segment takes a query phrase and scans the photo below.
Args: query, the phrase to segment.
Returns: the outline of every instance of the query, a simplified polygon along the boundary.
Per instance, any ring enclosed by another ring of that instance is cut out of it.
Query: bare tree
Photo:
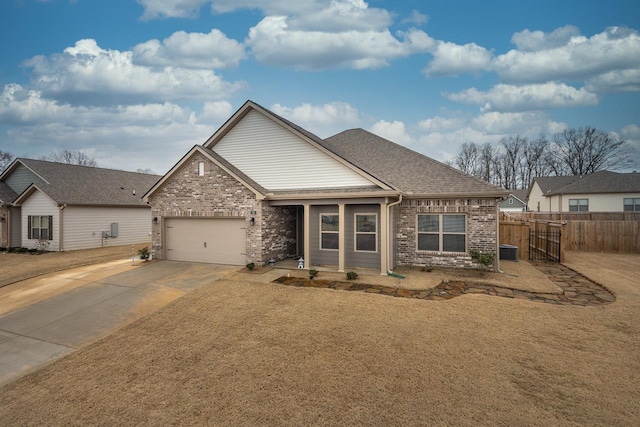
[[[503,168],[504,176],[505,180],[504,184],[507,189],[519,189],[519,179],[522,161],[521,155],[522,156],[524,148],[528,143],[528,138],[517,135],[503,138],[499,141],[504,151],[502,159],[505,164]]]
[[[486,143],[480,148],[479,159],[479,164],[478,169],[479,168],[477,177],[483,180],[494,184],[498,184],[494,176],[493,171],[494,165],[494,161],[498,154],[496,149],[490,143]]]
[[[632,149],[628,142],[620,138],[612,132],[606,132],[590,127],[575,129],[569,129],[554,135],[551,154],[555,163],[554,171],[563,173],[565,168],[573,175],[582,175],[596,172],[600,170],[619,170],[633,165],[633,161],[630,155]]]
[[[137,173],[141,173],[146,174],[156,175],[156,172],[149,168],[145,168],[145,169],[140,168],[136,170]]]
[[[476,176],[478,170],[479,156],[479,152],[478,147],[475,143],[471,142],[466,142],[461,145],[458,155],[454,158],[454,165],[460,170],[468,174]]]
[[[545,156],[548,151],[549,144],[548,141],[544,135],[540,135],[537,139],[528,141],[523,148],[523,156],[521,168],[520,181],[522,188],[527,188],[534,177],[547,176],[551,168],[546,162],[547,160]]]
[[[0,150],[0,173],[14,160],[15,156],[11,153],[6,151]]]
[[[39,159],[43,160],[61,163],[96,167],[97,163],[95,160],[84,153],[80,151],[74,151],[64,150],[45,156],[43,156]]]

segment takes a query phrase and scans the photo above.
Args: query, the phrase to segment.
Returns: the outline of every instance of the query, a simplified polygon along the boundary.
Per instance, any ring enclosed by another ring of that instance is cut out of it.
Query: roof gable
[[[254,181],[269,191],[323,189],[387,187],[322,145],[322,140],[316,136],[264,109],[252,103],[244,106],[236,115],[237,119],[229,121],[204,144]]]
[[[0,182],[0,205],[7,204],[8,204],[14,200],[19,195],[10,187],[4,182]]]

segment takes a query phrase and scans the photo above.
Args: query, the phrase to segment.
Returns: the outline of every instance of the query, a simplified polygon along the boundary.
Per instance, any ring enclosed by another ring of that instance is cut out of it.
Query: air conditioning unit
[[[518,259],[518,247],[513,245],[510,245],[503,244],[499,245],[499,258],[502,260],[506,260],[517,261]]]

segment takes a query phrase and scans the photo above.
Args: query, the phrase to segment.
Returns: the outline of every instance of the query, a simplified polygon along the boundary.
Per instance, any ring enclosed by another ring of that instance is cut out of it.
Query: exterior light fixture
[[[250,226],[254,226],[255,224],[255,218],[252,217],[249,222]]]

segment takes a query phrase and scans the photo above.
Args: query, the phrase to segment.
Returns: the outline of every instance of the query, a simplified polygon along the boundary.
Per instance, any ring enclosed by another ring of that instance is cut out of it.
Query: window
[[[465,215],[440,214],[426,214],[424,215],[418,215],[418,222],[417,226],[418,232],[417,250],[422,251],[453,252],[466,252],[466,219]]]
[[[514,204],[514,200],[513,197],[509,197],[508,205],[509,203],[509,205],[513,205]]]
[[[572,212],[588,212],[588,199],[569,199],[569,211]]]
[[[203,176],[204,174],[204,162],[202,161],[198,163],[198,174],[199,176]]]
[[[377,214],[355,214],[355,251],[372,252],[377,252]]]
[[[339,214],[321,214],[320,217],[321,222],[320,237],[320,249],[329,250],[339,250]]]
[[[625,198],[623,199],[624,211],[640,211],[640,198]]]
[[[28,239],[45,240],[52,240],[52,234],[53,216],[28,216]]]

